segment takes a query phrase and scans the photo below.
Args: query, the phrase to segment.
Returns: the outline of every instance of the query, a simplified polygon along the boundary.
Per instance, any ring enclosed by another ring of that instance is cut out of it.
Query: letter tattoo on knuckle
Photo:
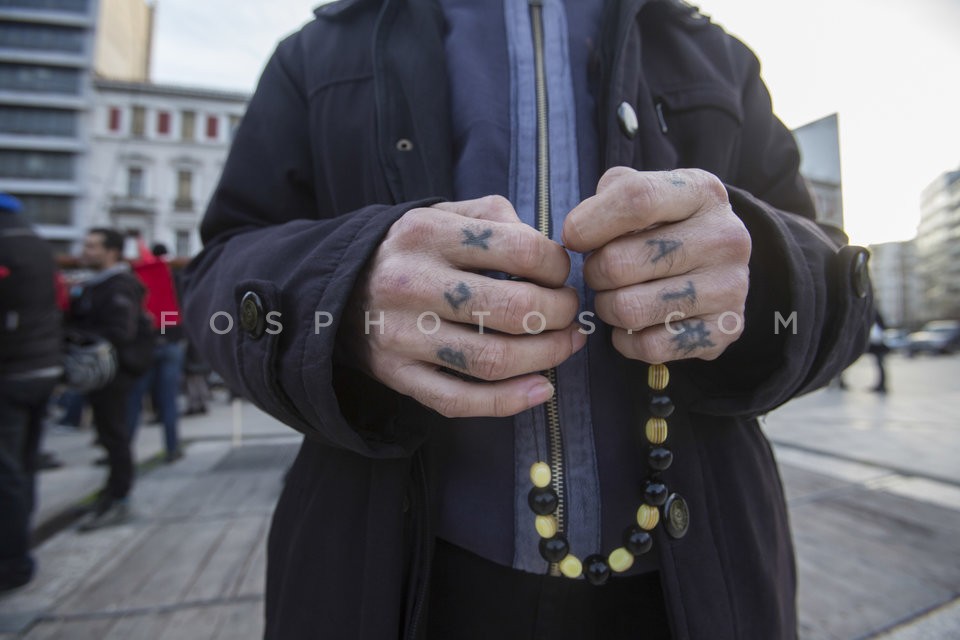
[[[688,300],[691,304],[696,304],[697,300],[697,296],[696,289],[692,281],[688,280],[685,288],[679,290],[669,291],[665,291],[661,293],[661,300],[665,301],[684,300]]]
[[[465,238],[461,241],[463,246],[469,246],[478,247],[485,250],[489,249],[488,241],[493,235],[493,228],[484,228],[481,232],[477,233],[466,227],[462,229]]]
[[[651,239],[646,241],[647,246],[656,247],[656,251],[650,261],[655,264],[672,254],[683,245],[682,241],[669,239]]]
[[[697,349],[703,349],[716,346],[714,342],[709,338],[711,334],[704,320],[685,320],[677,323],[681,328],[679,332],[672,336],[670,340],[673,344],[676,351],[686,355]]]
[[[469,286],[465,282],[460,282],[453,291],[444,292],[444,297],[446,300],[454,310],[459,310],[463,304],[472,298],[473,294]]]
[[[468,370],[467,369],[466,357],[464,353],[448,347],[443,347],[436,352],[436,356],[438,359],[446,364],[464,371]]]

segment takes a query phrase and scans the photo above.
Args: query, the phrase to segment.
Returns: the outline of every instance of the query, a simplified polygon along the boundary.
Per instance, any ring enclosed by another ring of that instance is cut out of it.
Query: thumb
[[[505,223],[520,223],[521,221],[512,204],[504,196],[490,195],[481,198],[461,201],[437,203],[431,207],[470,218]]]

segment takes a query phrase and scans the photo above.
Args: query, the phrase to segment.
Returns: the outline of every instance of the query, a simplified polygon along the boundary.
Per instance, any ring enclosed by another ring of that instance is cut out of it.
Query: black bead
[[[546,516],[552,514],[556,511],[558,504],[558,497],[556,493],[550,486],[543,488],[535,487],[528,493],[528,503],[532,511],[538,515]]]
[[[556,534],[553,538],[545,539],[541,538],[539,545],[539,551],[541,556],[547,561],[551,563],[557,563],[564,559],[569,554],[569,545],[565,538]]]
[[[598,586],[603,584],[607,581],[611,574],[611,570],[605,558],[597,554],[593,554],[585,558],[583,562],[583,571],[586,578],[591,584]]]
[[[661,418],[667,418],[674,412],[674,405],[671,399],[665,395],[657,395],[655,394],[650,396],[649,410],[652,415]]]
[[[650,533],[642,529],[637,525],[633,525],[625,530],[623,536],[623,544],[626,549],[635,556],[639,556],[649,552],[652,547],[653,539]]]
[[[648,458],[648,463],[651,468],[657,471],[665,471],[671,466],[673,459],[673,455],[671,451],[663,447],[654,447],[649,451]]]
[[[663,505],[667,498],[668,494],[668,490],[665,484],[655,481],[649,481],[644,488],[644,500],[646,504],[653,506],[658,506]]]

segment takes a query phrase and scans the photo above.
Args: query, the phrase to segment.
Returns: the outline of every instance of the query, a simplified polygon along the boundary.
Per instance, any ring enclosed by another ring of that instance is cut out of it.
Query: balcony
[[[156,215],[157,211],[157,203],[156,198],[152,197],[128,195],[112,195],[110,202],[110,214],[127,214]]]

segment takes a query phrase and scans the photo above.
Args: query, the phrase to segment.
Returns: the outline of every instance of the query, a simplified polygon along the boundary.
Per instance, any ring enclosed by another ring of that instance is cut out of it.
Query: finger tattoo
[[[462,370],[467,370],[466,357],[462,351],[457,351],[449,347],[445,347],[438,350],[436,354],[436,357],[443,362],[451,366],[456,367]]]
[[[472,297],[472,293],[468,285],[461,281],[452,292],[445,292],[444,296],[447,301],[454,310],[459,310],[463,303],[471,299]]]
[[[489,249],[488,240],[493,236],[493,228],[488,228],[484,229],[479,233],[474,233],[470,228],[463,228],[462,231],[464,235],[462,245],[467,246],[473,246],[481,248],[485,250]]]
[[[707,328],[705,321],[701,320],[685,320],[678,323],[680,332],[673,336],[670,341],[674,343],[676,351],[681,352],[686,355],[699,348],[706,348],[716,346],[710,339],[710,332]]]
[[[654,264],[668,256],[674,252],[682,246],[682,241],[666,239],[652,239],[646,241],[647,246],[657,247],[656,252],[651,260]]]
[[[697,296],[695,287],[692,281],[688,280],[687,285],[684,289],[672,291],[664,291],[661,295],[661,299],[664,301],[669,301],[686,299],[695,304],[697,301]]]

